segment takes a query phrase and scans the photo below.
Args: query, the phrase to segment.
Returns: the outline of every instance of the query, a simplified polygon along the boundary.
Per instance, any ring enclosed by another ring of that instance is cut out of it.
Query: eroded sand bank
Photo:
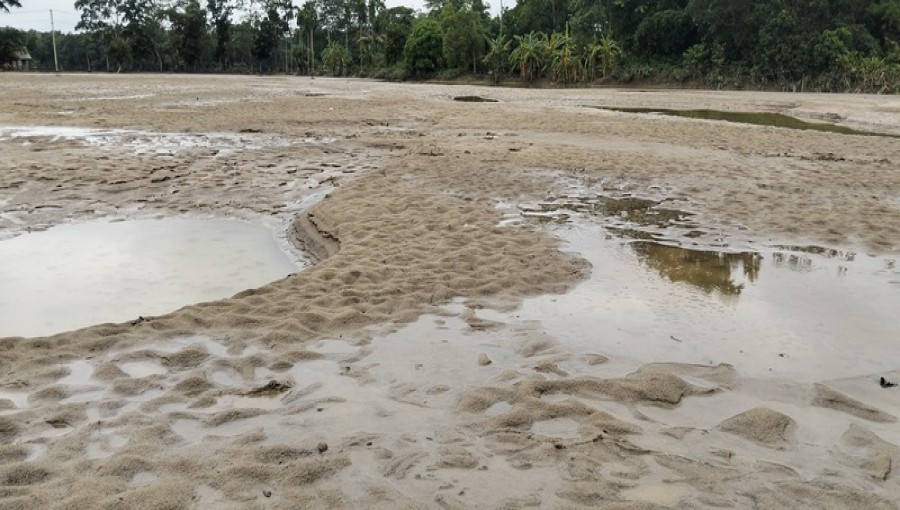
[[[759,360],[670,349],[698,349],[690,337],[677,330],[666,348],[616,347],[618,341],[642,342],[627,329],[574,331],[524,314],[539,296],[565,293],[600,271],[563,240],[571,222],[603,239],[617,231],[580,209],[538,221],[527,211],[567,196],[643,197],[691,214],[689,226],[643,225],[675,242],[735,250],[774,245],[817,246],[878,258],[880,293],[889,300],[900,291],[892,261],[900,252],[900,144],[895,138],[851,136],[601,111],[587,106],[639,106],[774,111],[813,120],[830,119],[858,129],[900,134],[900,104],[892,97],[742,93],[556,90],[550,91],[388,84],[350,80],[182,76],[48,76],[0,75],[10,105],[0,115],[0,239],[68,222],[189,215],[264,221],[304,248],[315,264],[286,278],[222,301],[192,305],[164,316],[33,339],[0,338],[0,495],[3,507],[264,508],[718,508],[896,508],[900,391],[878,386],[878,378],[900,379],[887,355],[831,377],[804,356],[817,342],[801,328],[785,351]],[[720,308],[721,288],[690,302],[695,307]],[[494,97],[499,103],[456,103],[453,95]],[[872,357],[861,337],[857,348],[843,356]],[[704,325],[678,325],[698,337]]]

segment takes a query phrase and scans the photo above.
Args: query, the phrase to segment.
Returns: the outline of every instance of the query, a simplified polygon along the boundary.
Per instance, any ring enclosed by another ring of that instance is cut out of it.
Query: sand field
[[[692,108],[779,113],[900,136],[900,102],[895,97],[658,90],[537,90],[295,77],[139,75],[36,75],[0,74],[5,101],[0,117],[0,241],[39,233],[63,224],[176,217],[237,219],[267,226],[299,261],[295,274],[229,298],[38,338],[0,337],[0,508],[898,508],[900,388],[881,388],[879,378],[900,382],[900,357],[893,349],[900,326],[900,268],[900,138],[846,135],[608,111],[595,106]],[[488,96],[496,103],[455,102],[462,95]]]

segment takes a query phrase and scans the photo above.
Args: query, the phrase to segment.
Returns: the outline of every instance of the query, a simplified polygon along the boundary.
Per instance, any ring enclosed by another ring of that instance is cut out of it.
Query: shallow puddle
[[[216,409],[238,409],[245,408],[270,410],[279,408],[283,405],[280,399],[281,395],[278,394],[274,395],[252,396],[238,396],[230,395],[222,397],[216,405]]]
[[[140,487],[150,485],[154,483],[159,480],[159,477],[154,473],[147,471],[142,471],[135,474],[132,479],[130,483],[134,486]]]
[[[744,376],[785,377],[808,382],[888,372],[896,368],[896,334],[900,329],[900,285],[900,271],[892,259],[826,249],[788,250],[783,247],[749,247],[731,252],[703,251],[642,241],[624,241],[603,235],[596,227],[575,226],[557,229],[572,251],[579,253],[592,263],[592,276],[567,294],[528,299],[513,315],[481,310],[483,318],[506,322],[539,321],[548,333],[561,340],[570,352],[596,352],[629,359],[699,363],[732,363]]]
[[[702,109],[696,110],[680,110],[660,108],[599,107],[594,108],[625,113],[650,114],[657,114],[695,119],[713,120],[792,129],[807,130],[851,135],[874,136],[879,136],[897,138],[897,135],[882,133],[861,131],[833,124],[803,121],[794,117],[768,112],[740,112]]]
[[[466,95],[468,96],[455,96],[452,100],[459,102],[478,102],[495,103],[499,101],[495,100],[478,96]]]
[[[579,437],[579,424],[571,418],[555,418],[536,422],[532,426],[531,431],[536,434],[549,437],[553,437],[565,439],[573,439]]]
[[[755,282],[758,278],[763,256],[754,252],[744,252],[732,253],[717,251],[688,249],[678,246],[671,246],[649,241],[637,241],[629,245],[644,266],[655,271],[673,283],[685,283],[709,293],[717,292],[723,295],[739,295],[746,284]]]
[[[168,373],[167,369],[158,363],[147,361],[139,361],[133,362],[122,363],[117,366],[130,377],[135,378],[142,378],[157,375],[164,375]]]
[[[636,228],[650,227],[655,228],[677,227],[683,229],[690,229],[698,226],[691,221],[692,213],[663,206],[661,201],[630,196],[582,196],[576,195],[550,198],[537,204],[518,206],[520,213],[527,219],[537,220],[541,224],[552,223],[564,224],[571,222],[576,215],[586,215],[604,218],[606,227],[621,229],[628,229],[628,232],[637,232]]]
[[[16,411],[28,407],[28,399],[29,393],[9,390],[4,388],[0,388],[0,400],[7,400],[11,403],[12,407],[6,406],[0,407],[0,414],[3,414],[8,411]]]
[[[140,220],[108,223],[98,222],[58,226],[44,232],[25,234],[0,242],[0,336],[41,336],[106,322],[118,322],[167,313],[188,304],[225,298],[245,289],[259,287],[299,269],[279,247],[271,231],[258,225],[219,219],[174,219]]]

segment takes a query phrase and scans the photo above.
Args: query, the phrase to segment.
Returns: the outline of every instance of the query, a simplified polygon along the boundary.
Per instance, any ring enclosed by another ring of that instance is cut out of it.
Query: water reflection
[[[791,252],[797,252],[823,256],[823,257],[842,260],[844,261],[851,262],[856,259],[856,253],[851,251],[844,251],[812,245],[804,246],[782,245],[778,245],[773,248],[780,250]]]
[[[773,262],[775,267],[781,267],[799,271],[812,269],[812,259],[806,256],[794,253],[776,252],[772,254]]]
[[[748,244],[730,248],[734,253],[718,253],[724,248],[684,241],[685,247],[704,248],[695,250],[676,247],[672,241],[625,240],[604,234],[593,222],[573,222],[574,226],[555,229],[565,242],[566,250],[583,256],[592,266],[590,277],[568,293],[529,298],[512,314],[479,310],[479,318],[517,324],[539,324],[539,329],[558,339],[568,352],[600,352],[612,359],[659,360],[706,364],[731,363],[743,376],[783,378],[812,382],[884,372],[896,368],[897,333],[900,329],[900,276],[898,259],[859,253],[852,262],[811,253],[795,252],[759,244]],[[808,270],[775,265],[775,252],[805,257],[811,261]]]
[[[758,279],[762,258],[759,254],[750,252],[734,253],[687,249],[682,247],[665,245],[646,241],[638,241],[630,244],[641,263],[672,282],[683,282],[709,293],[718,292],[724,295],[738,296],[744,288],[744,281],[753,282]]]
[[[551,198],[534,206],[520,206],[522,216],[543,223],[568,223],[573,212],[577,213],[617,220],[634,226],[653,227],[666,227],[675,225],[683,227],[694,227],[688,220],[693,214],[685,211],[661,207],[661,201],[628,196],[621,197],[601,196],[566,196]]]

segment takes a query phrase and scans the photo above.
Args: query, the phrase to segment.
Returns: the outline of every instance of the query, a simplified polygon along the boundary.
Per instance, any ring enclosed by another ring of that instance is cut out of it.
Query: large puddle
[[[57,226],[45,232],[25,234],[0,242],[0,336],[41,336],[106,322],[120,322],[170,312],[188,304],[225,298],[243,290],[261,286],[298,270],[298,266],[279,247],[271,230],[256,224],[216,219],[172,219],[140,220],[107,223],[97,222]]]
[[[861,131],[833,124],[803,121],[794,117],[776,113],[764,112],[742,112],[701,109],[695,110],[680,110],[660,108],[613,107],[594,107],[600,109],[626,113],[649,114],[657,114],[695,119],[712,120],[792,129],[807,130],[851,135],[897,137],[897,135],[873,132]]]
[[[542,327],[577,352],[599,352],[633,359],[710,364],[724,362],[734,364],[740,373],[753,377],[783,377],[808,382],[888,372],[896,369],[897,333],[900,329],[900,270],[895,259],[809,246],[750,246],[730,251],[701,250],[646,240],[625,240],[603,234],[596,226],[577,223],[556,229],[571,249],[586,258],[594,266],[590,279],[564,295],[529,298],[513,315],[481,310],[482,317],[503,322],[540,321]]]

